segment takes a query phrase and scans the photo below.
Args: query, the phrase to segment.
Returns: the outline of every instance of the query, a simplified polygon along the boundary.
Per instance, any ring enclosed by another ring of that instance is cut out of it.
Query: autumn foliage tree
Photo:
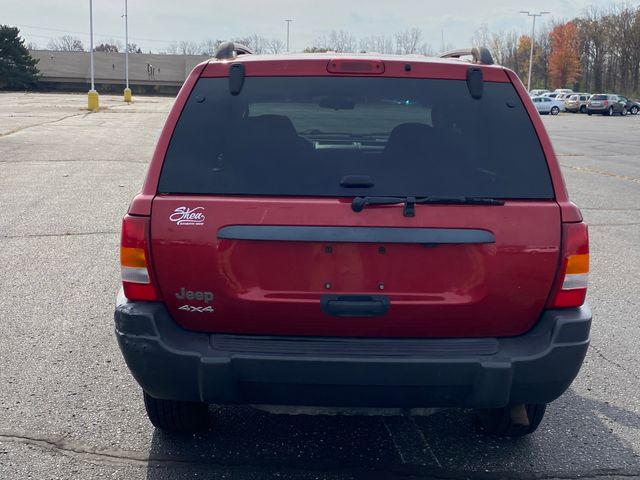
[[[521,35],[518,40],[516,52],[516,71],[522,80],[526,82],[527,77],[529,68],[530,53],[531,43],[531,37],[526,35]]]
[[[640,97],[640,6],[633,6],[630,2],[612,3],[605,7],[600,1],[585,10],[582,14],[569,22],[548,21],[536,30],[532,74],[532,88],[570,87],[577,91],[597,93],[612,92],[635,98]],[[496,62],[517,72],[521,79],[525,79],[528,66],[528,52],[525,59],[525,50],[529,48],[528,37],[516,31],[490,31],[485,23],[472,36],[473,45],[485,45],[489,47]]]
[[[551,32],[550,36],[551,42],[551,53],[549,57],[549,74],[552,88],[572,87],[577,82],[580,75],[581,67],[580,43],[577,26],[572,22],[556,25]]]

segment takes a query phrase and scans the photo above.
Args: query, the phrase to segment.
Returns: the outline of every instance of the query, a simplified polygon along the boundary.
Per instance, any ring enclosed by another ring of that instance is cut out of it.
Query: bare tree
[[[417,54],[418,53],[425,56],[432,57],[436,55],[436,53],[434,49],[429,43],[425,42],[424,42],[419,46]]]
[[[223,42],[220,40],[207,39],[201,42],[199,49],[201,54],[204,55],[213,56],[219,46]]]
[[[75,37],[69,35],[66,35],[50,40],[48,44],[48,49],[56,51],[85,51],[84,45],[81,40]]]
[[[285,47],[284,43],[281,39],[277,38],[271,38],[266,41],[266,53],[278,54],[284,51]]]
[[[168,47],[166,53],[170,54],[187,55],[197,55],[201,53],[201,47],[196,43],[192,41],[173,41]]]
[[[198,44],[192,41],[180,41],[178,44],[179,53],[183,55],[196,55],[200,53]]]
[[[355,37],[347,31],[343,30],[339,30],[337,31],[333,30],[330,34],[329,39],[333,47],[336,52],[355,52],[357,49],[357,41]]]
[[[371,52],[383,54],[392,54],[394,51],[394,41],[392,37],[381,35],[377,36],[373,36],[365,37],[360,40],[360,48],[365,52]]]
[[[490,44],[491,39],[491,35],[487,23],[482,23],[479,29],[474,32],[471,39],[472,46],[476,47],[487,46]]]
[[[176,41],[174,41],[167,47],[166,52],[168,54],[178,54],[178,42]]]
[[[327,51],[333,51],[342,53],[349,52],[355,52],[357,49],[357,41],[355,37],[347,31],[341,30],[331,30],[328,34],[324,34],[314,39],[313,48],[316,51],[322,50]]]
[[[401,54],[416,54],[421,43],[422,37],[422,31],[418,28],[412,28],[401,32],[397,32],[395,35],[396,47],[396,53]]]
[[[518,34],[515,32],[508,32],[501,31],[491,33],[488,44],[489,49],[495,62],[499,64],[515,70],[518,64],[517,46],[518,44]]]
[[[232,42],[242,44],[250,49],[256,54],[261,54],[265,53],[266,44],[266,39],[258,34],[253,34],[249,36],[233,38]]]
[[[318,36],[314,39],[312,47],[306,49],[304,50],[315,51],[321,50],[325,51],[332,50],[330,43],[329,36],[325,34],[321,34],[323,35]]]

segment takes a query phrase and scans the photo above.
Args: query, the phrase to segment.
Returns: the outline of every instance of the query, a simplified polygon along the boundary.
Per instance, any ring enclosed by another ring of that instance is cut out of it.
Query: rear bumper
[[[198,401],[221,404],[253,404],[382,407],[496,407],[520,403],[548,403],[561,395],[576,377],[588,348],[591,314],[588,307],[546,311],[534,329],[519,337],[479,339],[388,339],[219,335],[188,331],[177,326],[162,303],[129,302],[121,296],[115,310],[116,335],[127,365],[142,388],[156,398]]]

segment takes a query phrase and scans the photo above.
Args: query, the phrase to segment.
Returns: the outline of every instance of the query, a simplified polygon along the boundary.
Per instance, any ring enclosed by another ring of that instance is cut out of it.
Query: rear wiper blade
[[[472,197],[468,196],[452,197],[439,197],[435,196],[423,197],[414,197],[372,196],[360,197],[354,197],[352,204],[352,210],[355,212],[360,212],[368,205],[388,205],[404,203],[403,215],[407,217],[411,217],[415,216],[415,204],[445,204],[458,205],[504,205],[504,201],[499,199],[484,197]]]

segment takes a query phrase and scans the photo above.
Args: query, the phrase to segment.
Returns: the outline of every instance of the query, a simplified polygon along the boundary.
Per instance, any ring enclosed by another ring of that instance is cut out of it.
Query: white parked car
[[[533,96],[538,96],[542,95],[546,93],[552,93],[548,90],[544,89],[535,89],[530,91],[530,96],[535,97]]]
[[[552,115],[556,115],[562,111],[567,110],[563,101],[548,97],[544,96],[539,96],[537,97],[533,97],[532,100],[537,109],[540,114],[547,113]]]

